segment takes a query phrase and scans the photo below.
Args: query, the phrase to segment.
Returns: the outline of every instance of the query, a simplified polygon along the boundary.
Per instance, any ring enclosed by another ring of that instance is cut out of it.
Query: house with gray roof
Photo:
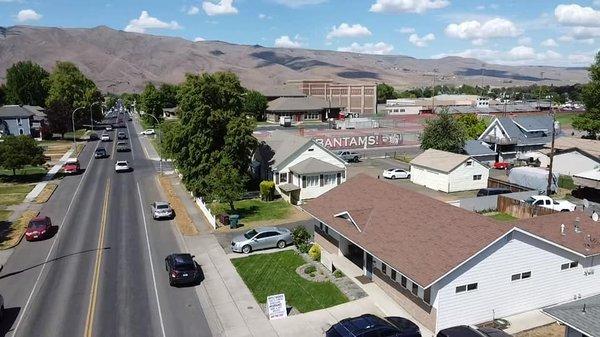
[[[32,126],[35,113],[24,107],[19,105],[5,105],[0,107],[0,136],[7,135],[32,135]]]
[[[551,140],[553,129],[556,134],[560,132],[559,128],[555,125],[551,116],[525,116],[512,118],[506,117],[497,117],[486,129],[478,139],[484,142],[490,146],[497,154],[497,161],[511,161],[518,157],[520,154],[541,149]]]
[[[600,337],[600,294],[596,295],[563,304],[543,309],[543,312],[567,327],[565,337]]]
[[[343,160],[326,148],[310,138],[305,138],[290,132],[278,130],[271,133],[268,138],[261,142],[254,156],[254,177],[263,180],[272,180],[276,187],[276,193],[289,202],[297,205],[309,199],[315,198],[346,181],[346,164]]]
[[[496,152],[489,147],[489,145],[482,141],[478,140],[470,140],[465,142],[463,149],[463,153],[483,163],[494,163],[496,158]]]
[[[267,109],[267,120],[275,123],[279,122],[280,117],[285,116],[292,117],[292,123],[296,124],[306,121],[325,121],[331,118],[336,118],[343,107],[317,97],[309,96],[304,97],[280,97],[269,102]]]

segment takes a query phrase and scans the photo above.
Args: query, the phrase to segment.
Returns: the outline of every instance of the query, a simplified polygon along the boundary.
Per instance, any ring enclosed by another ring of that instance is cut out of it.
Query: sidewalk
[[[37,183],[35,187],[29,192],[25,198],[26,201],[31,202],[36,199],[39,194],[43,191],[45,187],[48,183],[53,178],[55,174],[59,172],[62,167],[66,162],[67,159],[71,156],[75,149],[71,149],[65,153],[60,159],[57,164],[54,165],[46,174],[41,182]]]

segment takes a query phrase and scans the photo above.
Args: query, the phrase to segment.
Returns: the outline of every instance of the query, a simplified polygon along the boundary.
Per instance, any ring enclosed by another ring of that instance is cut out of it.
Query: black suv
[[[327,337],[378,337],[382,336],[391,337],[421,337],[420,330],[416,324],[407,319],[400,317],[387,317],[384,319],[371,314],[366,314],[357,317],[349,318],[342,320],[330,328],[325,335]]]
[[[127,134],[126,136],[125,132],[118,132],[118,138],[119,140],[123,140],[127,139]]]
[[[165,266],[168,273],[169,283],[172,286],[180,284],[193,284],[199,281],[200,271],[198,266],[193,259],[194,256],[187,254],[171,254],[165,258]]]
[[[108,153],[107,153],[106,149],[102,148],[98,148],[95,150],[94,157],[97,158],[104,158],[108,157]]]
[[[478,191],[477,196],[478,197],[496,195],[511,193],[513,192],[509,189],[503,188],[483,188]]]

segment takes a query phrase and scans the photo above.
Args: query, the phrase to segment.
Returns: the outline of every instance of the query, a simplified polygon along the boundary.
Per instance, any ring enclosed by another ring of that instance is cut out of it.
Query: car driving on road
[[[110,141],[110,136],[107,134],[102,134],[101,137],[101,141],[106,142]]]
[[[172,286],[180,284],[190,284],[196,282],[199,276],[199,268],[193,259],[194,256],[187,254],[171,254],[165,258],[165,266],[169,279],[169,284]]]
[[[27,241],[40,240],[49,237],[52,226],[52,223],[49,217],[45,216],[40,216],[33,219],[29,222],[25,233],[25,237]]]
[[[293,242],[291,232],[288,228],[268,227],[261,227],[250,230],[243,234],[233,238],[231,245],[232,252],[242,252],[247,254],[254,250],[279,247],[277,248],[284,248]]]
[[[169,218],[169,219],[173,217],[174,215],[173,209],[171,207],[168,202],[158,201],[156,201],[151,204],[151,208],[152,214],[154,219]]]
[[[127,139],[127,137],[126,133],[121,131],[120,133],[119,131],[117,136],[119,140],[123,140]]]
[[[97,148],[94,153],[94,157],[97,159],[101,158],[105,158],[108,157],[108,153],[105,148]]]
[[[383,177],[389,179],[406,179],[410,178],[410,172],[407,171],[403,169],[395,168],[391,168],[383,171]]]
[[[76,158],[68,158],[63,168],[63,172],[67,174],[75,174],[79,173],[80,169],[80,165],[78,159]]]
[[[118,172],[127,172],[131,170],[131,167],[130,167],[128,162],[126,161],[117,161],[115,164],[115,171]]]
[[[130,150],[130,148],[127,143],[128,142],[120,141],[118,143],[117,141],[116,150],[118,152],[129,152]]]

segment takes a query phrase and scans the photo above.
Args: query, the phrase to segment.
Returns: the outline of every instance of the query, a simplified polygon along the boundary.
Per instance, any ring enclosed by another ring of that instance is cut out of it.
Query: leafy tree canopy
[[[173,108],[177,106],[178,105],[177,98],[178,87],[177,85],[167,84],[162,84],[159,88],[160,95],[162,103],[163,108]]]
[[[33,138],[25,135],[18,136],[9,136],[3,137],[3,142],[0,143],[0,166],[13,171],[13,175],[15,175],[17,169],[21,169],[28,165],[34,166],[43,165],[45,162],[44,151]]]
[[[11,104],[45,106],[45,101],[48,94],[48,85],[47,81],[49,76],[48,72],[39,65],[30,61],[19,61],[6,70],[6,103]]]
[[[162,119],[163,111],[163,107],[161,95],[160,91],[156,89],[156,87],[150,83],[146,85],[144,90],[140,96],[140,109],[147,114],[154,116],[160,121]],[[145,116],[144,118],[150,123],[154,124],[157,121],[151,117]]]
[[[244,112],[250,116],[254,117],[258,121],[264,120],[268,104],[267,98],[258,91],[248,91],[244,97]]]
[[[475,114],[463,114],[455,118],[463,128],[465,132],[466,139],[477,139],[485,130],[487,126],[485,120],[481,119]]]
[[[588,132],[588,137],[595,138],[600,134],[600,53],[599,51],[595,58],[595,62],[590,66],[589,71],[590,82],[583,86],[581,94],[581,98],[586,108],[586,113],[574,117],[572,124],[575,129],[576,129]]]
[[[377,85],[377,102],[380,103],[384,103],[389,99],[394,99],[398,97],[398,95],[393,87],[389,85],[384,83],[381,83]]]
[[[421,147],[424,151],[431,148],[449,152],[457,153],[461,153],[467,137],[464,129],[460,122],[459,122],[444,109],[436,118],[425,121],[425,127],[420,137]]]

